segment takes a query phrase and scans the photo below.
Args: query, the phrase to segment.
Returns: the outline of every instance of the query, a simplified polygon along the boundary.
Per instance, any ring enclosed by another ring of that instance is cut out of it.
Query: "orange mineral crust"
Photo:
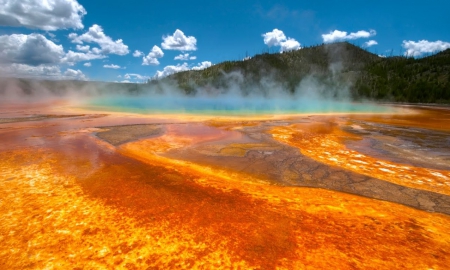
[[[156,164],[137,162],[89,145],[93,151],[97,151],[100,164],[97,169],[92,168],[87,157],[80,155],[74,161],[52,150],[42,149],[38,151],[19,150],[1,153],[0,166],[1,223],[0,266],[4,269],[33,268],[44,269],[56,268],[61,269],[73,268],[96,269],[112,268],[139,269],[151,267],[163,269],[230,269],[295,269],[318,268],[347,269],[351,268],[378,269],[406,268],[413,269],[445,269],[450,262],[450,219],[444,215],[429,213],[390,203],[318,189],[282,187],[240,180],[237,175],[233,180],[222,174],[206,173],[182,164],[175,168],[173,163],[158,159]],[[75,161],[80,171],[68,174],[67,167]],[[144,158],[152,162],[150,155]]]
[[[447,269],[450,264],[450,215],[426,212],[394,203],[322,189],[272,185],[264,179],[224,167],[201,165],[193,160],[175,159],[173,152],[178,153],[206,142],[217,141],[226,146],[249,143],[238,130],[243,127],[258,126],[258,122],[232,124],[231,119],[222,130],[191,121],[183,123],[178,119],[170,123],[143,117],[142,123],[156,123],[161,133],[115,146],[92,135],[115,124],[139,124],[139,118],[118,115],[97,117],[87,115],[68,118],[55,118],[28,122],[18,119],[0,127],[0,138],[4,145],[0,145],[0,269],[294,269]],[[283,136],[283,142],[291,143],[292,136],[307,128],[301,124],[280,127],[274,124],[272,133]],[[309,128],[310,137],[334,135],[338,138],[330,140],[341,145],[341,130],[323,130],[321,123],[317,128]]]
[[[276,140],[280,141],[299,148],[302,154],[329,165],[344,168],[362,174],[401,185],[435,192],[443,194],[450,195],[450,171],[410,166],[379,159],[349,149],[344,145],[344,141],[362,139],[359,136],[342,131],[340,127],[344,124],[331,121],[330,122],[316,123],[295,124],[287,126],[275,127],[270,132]]]

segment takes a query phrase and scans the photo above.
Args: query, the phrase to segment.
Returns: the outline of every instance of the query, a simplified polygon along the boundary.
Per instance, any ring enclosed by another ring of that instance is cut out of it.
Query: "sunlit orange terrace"
[[[0,269],[443,269],[448,269],[450,262],[450,162],[448,158],[449,112],[419,109],[389,114],[292,115],[264,116],[243,118],[164,114],[157,116],[69,109],[60,105],[51,107],[36,107],[32,113],[25,107],[3,107],[9,114],[0,120]],[[419,149],[405,147],[410,129],[435,139]],[[433,123],[413,120],[431,114],[435,119]],[[438,150],[443,152],[425,159],[415,158]],[[26,118],[31,114],[43,116],[35,119]],[[389,195],[394,189],[398,191],[399,197]]]

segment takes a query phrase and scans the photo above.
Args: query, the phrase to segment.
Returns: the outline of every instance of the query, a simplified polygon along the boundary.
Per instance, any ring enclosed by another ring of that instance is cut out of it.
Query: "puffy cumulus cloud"
[[[83,46],[81,45],[76,45],[76,49],[79,51],[86,52],[90,51],[90,46],[88,45]]]
[[[202,70],[212,66],[212,63],[209,61],[204,61],[200,63],[196,66],[192,67],[192,70]]]
[[[174,57],[174,60],[178,60],[185,61],[189,59],[189,54],[187,53],[185,54],[181,54],[177,56]]]
[[[103,66],[104,68],[113,69],[118,69],[122,68],[118,65],[113,64],[109,65],[105,65]]]
[[[270,32],[261,35],[264,39],[264,43],[270,47],[275,46],[279,46],[281,47],[280,52],[287,51],[297,50],[301,48],[301,46],[299,42],[292,38],[288,38],[284,33],[284,32],[278,29],[274,29]]]
[[[172,36],[163,36],[163,41],[161,44],[162,48],[168,50],[190,51],[194,51],[197,50],[196,44],[197,42],[196,38],[192,36],[186,36],[181,30],[177,29],[176,30]]]
[[[372,30],[368,31],[362,30],[348,34],[346,31],[334,30],[327,34],[322,34],[322,38],[324,43],[329,43],[338,41],[351,40],[362,38],[368,38],[372,36],[376,35],[376,31]]]
[[[84,73],[80,70],[68,69],[64,72],[64,77],[67,79],[83,80],[87,80],[87,78]]]
[[[86,67],[90,67],[93,65],[89,62],[82,64]]]
[[[300,43],[294,39],[288,38],[287,40],[280,43],[282,52],[287,51],[291,51],[300,49],[301,47]]]
[[[162,71],[157,71],[154,76],[155,79],[159,79],[170,75],[178,72],[185,71],[189,70],[189,67],[187,63],[182,63],[184,64],[170,65],[166,66]]]
[[[448,42],[444,42],[440,40],[435,41],[421,40],[416,42],[414,41],[408,41],[404,40],[402,44],[402,47],[406,50],[404,54],[407,56],[411,56],[416,57],[426,53],[433,53],[445,50],[450,48],[450,43]]]
[[[152,49],[147,56],[143,57],[143,61],[142,65],[158,65],[160,64],[158,60],[158,58],[162,58],[164,55],[163,51],[158,46],[154,45]]]
[[[280,43],[287,40],[285,39],[287,39],[283,31],[277,29],[273,29],[273,31],[262,34],[262,35],[264,39],[264,44],[268,45],[269,47],[276,46],[280,46]]]
[[[44,36],[39,34],[32,34],[28,35],[20,34],[14,34],[10,35],[4,35],[0,36],[0,62],[4,64],[5,63],[25,64],[31,66],[59,64],[64,54],[64,50],[61,45],[57,45],[53,42],[49,40]]]
[[[95,43],[99,45],[101,49],[95,48],[93,50],[94,53],[125,55],[129,53],[128,45],[123,44],[123,40],[119,39],[115,41],[110,37],[105,34],[102,27],[96,24],[92,25],[87,32],[81,35],[74,33],[69,34],[69,37],[73,43],[76,43],[81,45],[85,43]]]
[[[165,67],[162,71],[157,71],[154,76],[153,78],[155,79],[159,79],[179,72],[191,70],[203,70],[213,65],[210,61],[204,61],[200,63],[199,63],[191,68],[186,62],[182,64],[173,65],[169,65]]]
[[[82,23],[82,18],[86,13],[85,8],[75,0],[48,0],[44,1],[40,0],[0,0],[0,25],[4,26],[36,28],[48,31],[53,31],[59,29],[67,29],[69,28],[80,29],[84,27]]]
[[[145,54],[141,51],[137,50],[135,50],[133,54],[133,57],[140,57],[144,55]]]
[[[177,56],[175,56],[174,60],[186,61],[190,60],[194,60],[198,57],[194,56],[190,56],[190,54],[188,53],[184,53],[186,54],[181,54]]]
[[[78,62],[81,62],[93,60],[106,58],[106,56],[101,54],[98,54],[90,52],[85,53],[83,52],[76,52],[69,50],[61,60],[62,63],[65,63],[69,65],[73,65]]]
[[[370,40],[364,43],[364,47],[370,47],[378,44],[378,42],[374,40]]]

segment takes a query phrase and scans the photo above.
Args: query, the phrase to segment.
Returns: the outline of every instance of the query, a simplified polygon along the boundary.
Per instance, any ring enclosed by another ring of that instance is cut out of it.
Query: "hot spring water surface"
[[[275,99],[256,97],[239,98],[227,97],[193,97],[143,96],[127,97],[121,96],[119,97],[106,97],[93,99],[87,104],[90,108],[114,111],[121,111],[141,113],[166,113],[207,114],[230,115],[255,114],[285,114],[308,113],[367,113],[371,112],[376,113],[391,112],[393,108],[367,103],[359,103],[340,101],[336,101],[313,99]]]

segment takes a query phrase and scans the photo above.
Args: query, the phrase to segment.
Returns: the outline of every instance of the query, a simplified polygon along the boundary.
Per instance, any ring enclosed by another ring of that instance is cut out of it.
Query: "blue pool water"
[[[270,114],[323,113],[372,113],[391,112],[392,108],[369,103],[361,103],[312,99],[272,99],[257,97],[253,98],[231,97],[181,97],[159,96],[119,96],[115,97],[105,97],[93,99],[87,104],[91,109],[95,108],[104,110],[143,113],[192,114],[227,115]]]

